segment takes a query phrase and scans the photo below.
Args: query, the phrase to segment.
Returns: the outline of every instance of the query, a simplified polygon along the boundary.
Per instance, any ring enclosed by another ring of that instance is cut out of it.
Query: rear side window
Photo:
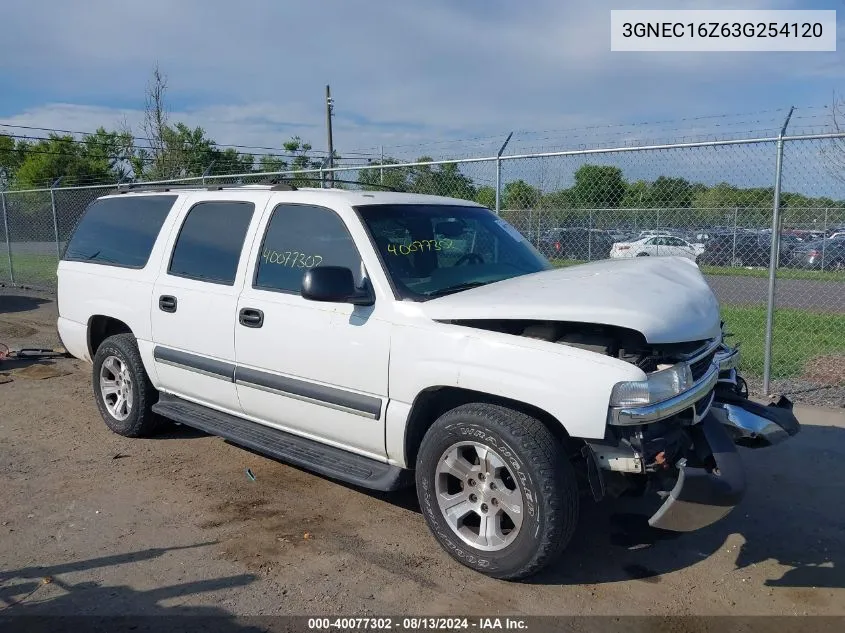
[[[143,268],[146,264],[164,221],[177,198],[173,195],[145,196],[124,195],[120,197],[107,198],[94,201],[86,210],[67,246],[63,259],[70,261],[85,261],[130,268]]]
[[[211,201],[198,203],[191,208],[185,219],[175,245],[168,272],[173,275],[222,284],[233,285],[245,238],[254,210],[254,204],[245,202]]]
[[[322,265],[341,266],[351,269],[357,286],[362,281],[360,256],[352,238],[341,218],[332,210],[318,206],[281,204],[274,209],[265,234],[254,283],[255,288],[265,289],[299,294],[305,270]]]

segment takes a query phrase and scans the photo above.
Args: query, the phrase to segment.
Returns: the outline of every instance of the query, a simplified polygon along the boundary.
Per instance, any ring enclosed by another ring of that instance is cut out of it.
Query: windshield
[[[359,206],[357,210],[379,253],[396,292],[403,299],[425,300],[518,276],[551,269],[551,265],[517,230],[486,208],[453,205],[398,204]]]

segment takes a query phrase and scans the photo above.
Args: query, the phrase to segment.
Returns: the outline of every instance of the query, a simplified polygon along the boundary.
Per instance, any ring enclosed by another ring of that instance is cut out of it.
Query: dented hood
[[[603,324],[633,329],[643,334],[648,342],[655,344],[702,340],[718,336],[721,328],[718,302],[696,264],[684,257],[640,257],[628,259],[607,260],[521,276],[441,297],[421,304],[424,314],[434,320],[532,319]]]

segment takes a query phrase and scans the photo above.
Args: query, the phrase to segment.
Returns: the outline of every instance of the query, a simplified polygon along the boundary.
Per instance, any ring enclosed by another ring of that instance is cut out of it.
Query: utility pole
[[[332,122],[333,102],[330,91],[330,86],[326,84],[326,120],[327,128],[328,150],[328,166],[330,169],[334,167],[333,162],[333,153]],[[328,175],[329,187],[332,188],[334,181],[334,172],[329,170]]]

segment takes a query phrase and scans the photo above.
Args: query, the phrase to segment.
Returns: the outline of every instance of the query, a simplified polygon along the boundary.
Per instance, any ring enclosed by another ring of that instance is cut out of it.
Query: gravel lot
[[[650,530],[636,502],[586,504],[575,540],[556,568],[526,583],[507,583],[480,576],[452,561],[427,533],[413,493],[375,494],[351,488],[248,452],[223,441],[179,427],[155,439],[129,440],[109,433],[98,415],[91,394],[89,366],[64,358],[49,367],[68,374],[43,380],[18,377],[0,386],[0,618],[16,614],[437,614],[516,615],[539,614],[782,615],[845,614],[845,465],[845,415],[840,411],[801,409],[802,433],[779,447],[742,453],[748,467],[749,491],[741,506],[722,522],[697,533],[678,535]],[[18,291],[0,295],[0,340],[12,346],[54,345],[54,303]],[[257,476],[253,483],[244,475],[247,467]]]

